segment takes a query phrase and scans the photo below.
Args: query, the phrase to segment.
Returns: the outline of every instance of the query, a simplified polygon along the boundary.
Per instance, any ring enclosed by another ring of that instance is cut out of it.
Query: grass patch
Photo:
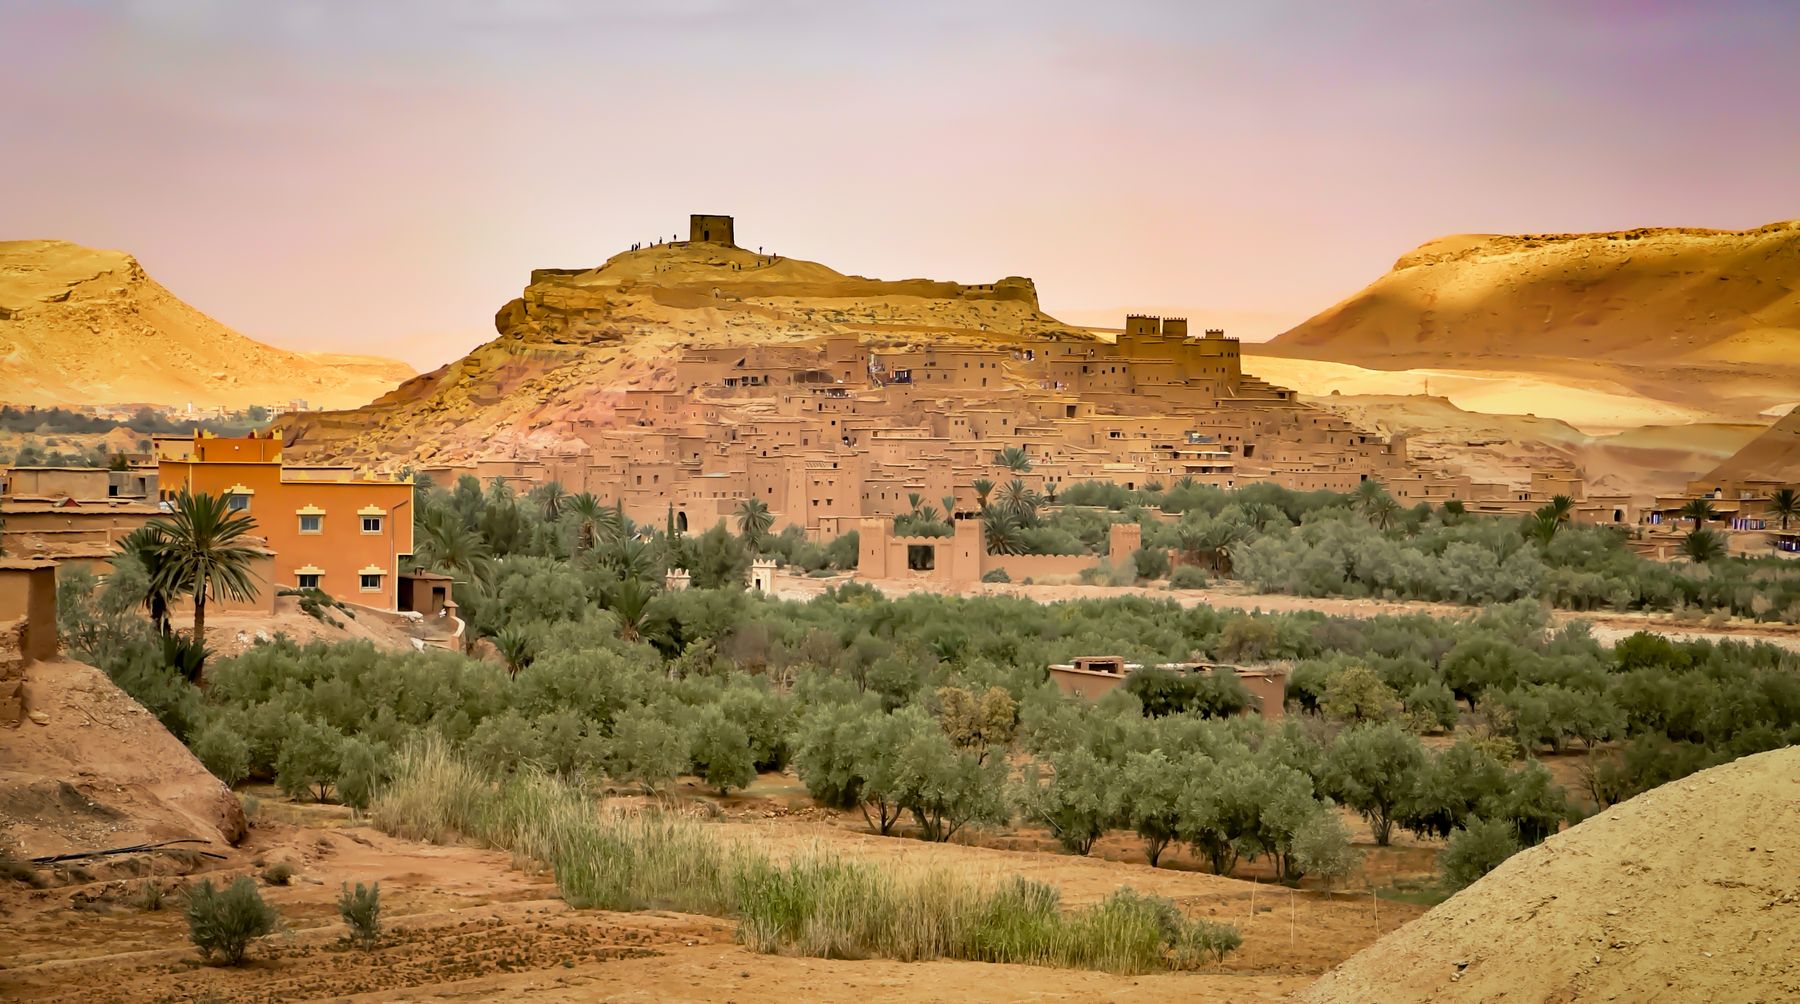
[[[1093,907],[1066,912],[1054,887],[1016,877],[974,878],[942,868],[894,868],[812,849],[778,861],[757,848],[721,838],[698,820],[661,811],[627,812],[595,803],[583,789],[530,769],[496,781],[458,758],[434,738],[403,753],[392,781],[376,798],[371,809],[377,827],[397,836],[437,842],[467,840],[511,851],[516,862],[547,864],[571,907],[619,910],[666,909],[738,919],[740,940],[754,951],[846,959],[884,957],[905,961],[948,958],[1141,973],[1214,964],[1238,945],[1236,929],[1186,917],[1167,900],[1122,889]]]

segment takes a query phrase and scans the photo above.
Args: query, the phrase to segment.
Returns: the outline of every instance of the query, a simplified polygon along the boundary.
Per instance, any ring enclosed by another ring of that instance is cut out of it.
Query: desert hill
[[[594,269],[536,269],[522,295],[504,305],[494,318],[498,337],[445,367],[413,378],[364,409],[300,417],[289,424],[292,437],[317,456],[377,463],[395,455],[425,461],[523,453],[558,446],[572,419],[604,423],[620,391],[666,387],[677,352],[688,347],[783,344],[832,335],[853,335],[865,341],[893,346],[1093,337],[1042,312],[1031,280],[1013,276],[982,285],[915,279],[892,281],[845,275],[817,262],[769,256],[717,243],[681,242],[622,252]]]
[[[0,399],[12,404],[47,405],[135,403],[210,406],[283,405],[298,397],[313,407],[347,407],[367,402],[412,375],[405,363],[376,357],[289,352],[253,341],[183,302],[149,276],[131,255],[59,241],[0,241]]]
[[[1518,854],[1464,891],[1355,956],[1314,984],[1300,999],[1318,1004],[1575,1000],[1770,1001],[1800,999],[1800,801],[1800,746],[1750,756],[1647,792]]]
[[[97,668],[78,662],[61,659],[29,663],[24,670],[24,704],[33,714],[23,723],[0,731],[0,851],[23,857],[102,849],[170,839],[197,838],[208,842],[212,851],[225,851],[244,837],[245,821],[239,801],[152,715]]]
[[[1401,257],[1389,272],[1358,293],[1254,350],[1294,358],[1330,360],[1386,369],[1439,368],[1551,374],[1575,380],[1594,379],[1672,405],[1725,414],[1732,421],[1749,421],[1800,396],[1800,221],[1787,221],[1752,230],[1646,229],[1608,233],[1544,235],[1458,235],[1432,241]]]
[[[1754,480],[1774,480],[1788,482],[1800,482],[1800,407],[1796,407],[1761,434],[1700,479],[1721,484],[1731,481]]]

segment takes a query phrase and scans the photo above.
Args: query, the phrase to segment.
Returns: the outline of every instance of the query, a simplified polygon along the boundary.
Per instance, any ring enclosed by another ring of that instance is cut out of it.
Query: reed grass
[[[396,836],[441,843],[465,840],[510,851],[518,864],[547,866],[570,906],[624,911],[660,909],[735,918],[740,940],[753,951],[845,959],[881,957],[907,961],[947,958],[1079,968],[1131,974],[1215,964],[1239,944],[1236,929],[1185,918],[1171,902],[1122,888],[1095,906],[1065,912],[1056,888],[1016,876],[971,876],[937,867],[875,865],[816,848],[777,860],[755,847],[722,837],[700,820],[664,811],[629,812],[598,803],[577,786],[531,769],[497,780],[474,768],[434,737],[403,752],[394,778],[372,802],[375,825]]]

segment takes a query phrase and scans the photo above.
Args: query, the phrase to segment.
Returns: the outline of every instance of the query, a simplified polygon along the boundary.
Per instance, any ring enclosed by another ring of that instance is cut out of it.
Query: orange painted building
[[[400,565],[413,551],[412,484],[408,481],[358,479],[350,467],[285,466],[279,430],[265,434],[242,437],[217,437],[199,432],[179,450],[159,446],[159,494],[165,502],[185,491],[227,496],[233,509],[246,512],[256,520],[255,534],[265,539],[274,554],[273,583],[277,588],[315,587],[341,600],[386,609],[397,609]]]

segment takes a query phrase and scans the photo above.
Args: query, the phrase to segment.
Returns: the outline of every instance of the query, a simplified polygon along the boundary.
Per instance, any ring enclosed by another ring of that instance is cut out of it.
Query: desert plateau
[[[0,200],[0,1002],[1141,1002],[1551,1004],[1800,1001],[1800,236],[1791,167],[1800,157],[1800,19],[1772,0],[1700,6],[1072,4],[212,4],[0,4],[9,199]]]

